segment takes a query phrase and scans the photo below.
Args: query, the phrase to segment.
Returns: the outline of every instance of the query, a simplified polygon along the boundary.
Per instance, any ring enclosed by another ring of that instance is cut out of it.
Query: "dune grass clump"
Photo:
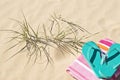
[[[84,39],[91,37],[92,34],[82,27],[74,23],[67,20],[66,20],[60,16],[53,15],[55,16],[51,16],[50,21],[51,24],[47,27],[43,24],[42,26],[38,26],[37,30],[32,27],[28,22],[25,16],[24,17],[23,21],[15,20],[18,24],[21,30],[10,30],[6,29],[1,31],[6,31],[14,33],[13,38],[12,36],[9,42],[13,41],[17,41],[17,43],[16,43],[8,49],[6,50],[8,51],[16,47],[17,46],[22,44],[24,46],[21,48],[14,54],[10,57],[9,58],[8,60],[12,58],[18,54],[19,54],[24,50],[26,50],[28,57],[28,62],[30,61],[33,56],[34,56],[34,62],[35,64],[37,59],[43,57],[41,56],[46,56],[47,64],[53,62],[53,60],[48,50],[48,48],[55,48],[57,47],[64,56],[64,54],[65,52],[70,53],[74,55],[81,52],[81,48],[84,43]],[[41,33],[40,30],[42,29],[43,29]],[[97,34],[96,32],[95,34]]]

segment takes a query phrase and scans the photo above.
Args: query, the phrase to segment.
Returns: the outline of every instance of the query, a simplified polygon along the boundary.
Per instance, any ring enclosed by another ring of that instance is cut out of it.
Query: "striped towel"
[[[107,52],[112,44],[113,44],[115,43],[111,40],[107,39],[102,39],[104,40],[100,40],[98,44],[97,44],[99,48],[100,48],[102,52],[107,53]]]
[[[67,72],[68,73],[77,80],[106,80],[104,79],[100,79],[94,74],[93,70],[92,70],[83,56],[84,55],[80,55],[66,70]],[[101,50],[102,52],[106,54],[109,48],[109,47],[113,44],[115,43],[111,40],[107,39],[102,39],[104,40],[100,40],[98,44],[97,44]],[[111,77],[112,78],[108,80],[116,80],[118,76],[119,74],[120,76],[120,69],[118,69],[116,73]]]

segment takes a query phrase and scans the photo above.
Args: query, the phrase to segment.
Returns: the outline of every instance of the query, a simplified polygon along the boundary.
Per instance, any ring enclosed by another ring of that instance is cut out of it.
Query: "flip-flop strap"
[[[95,48],[92,56],[90,60],[91,63],[93,64],[97,54],[97,51],[101,52],[99,51],[101,50],[96,49]]]
[[[119,55],[120,55],[120,52],[118,52],[105,60],[107,61],[105,62],[109,62],[110,61]]]

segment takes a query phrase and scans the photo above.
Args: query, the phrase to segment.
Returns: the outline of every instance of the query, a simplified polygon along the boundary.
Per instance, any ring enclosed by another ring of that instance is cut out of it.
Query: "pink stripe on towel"
[[[99,80],[95,75],[93,71],[92,71],[87,63],[87,62],[82,55],[77,58],[79,59],[77,59],[72,63],[74,64],[72,64],[68,67],[66,71],[76,79],[79,80]],[[74,73],[73,74],[73,72],[74,72]]]
[[[79,66],[80,71],[79,69],[80,73],[83,73],[85,78],[87,78],[84,80],[90,80],[88,79],[90,78],[85,76],[90,76],[91,78],[91,80],[99,80],[95,75],[93,71],[91,69],[87,63],[87,62],[83,56],[78,57],[83,59],[79,60],[81,59],[77,60],[79,59],[75,60],[78,64]],[[80,70],[81,65],[82,67]],[[93,74],[88,74],[91,73]],[[78,69],[77,68],[77,70],[78,70]],[[82,71],[83,70],[85,71]]]
[[[112,44],[112,43],[105,40],[100,40],[99,42],[108,46],[111,46]]]

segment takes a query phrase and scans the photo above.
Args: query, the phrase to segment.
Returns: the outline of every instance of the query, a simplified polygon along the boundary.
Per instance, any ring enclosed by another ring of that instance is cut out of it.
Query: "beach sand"
[[[27,19],[31,25],[36,26],[40,24],[47,24],[49,17],[55,13],[57,14],[61,14],[64,18],[76,23],[82,26],[86,29],[91,33],[100,32],[99,34],[92,37],[87,40],[90,40],[97,41],[103,38],[109,38],[115,41],[120,43],[120,0],[0,0],[0,29],[18,29],[18,27],[14,26],[17,24],[9,18],[19,19],[20,21],[23,17],[21,12],[23,11]],[[4,53],[5,49],[6,49],[11,45],[5,42],[9,39],[6,37],[9,37],[9,33],[4,32],[0,32],[0,80],[74,80],[70,75],[66,73],[66,67],[67,67],[72,63],[74,59],[78,57],[81,54],[77,54],[77,56],[69,55],[67,54],[63,56],[61,55],[57,55],[55,54],[59,51],[54,51],[51,53],[53,56],[54,60],[54,64],[50,65],[44,70],[45,66],[38,63],[34,64],[35,65],[30,64],[26,65],[27,59],[25,52],[14,57],[8,61],[6,62],[5,60],[9,55],[14,53],[14,50],[9,52],[10,53]]]

